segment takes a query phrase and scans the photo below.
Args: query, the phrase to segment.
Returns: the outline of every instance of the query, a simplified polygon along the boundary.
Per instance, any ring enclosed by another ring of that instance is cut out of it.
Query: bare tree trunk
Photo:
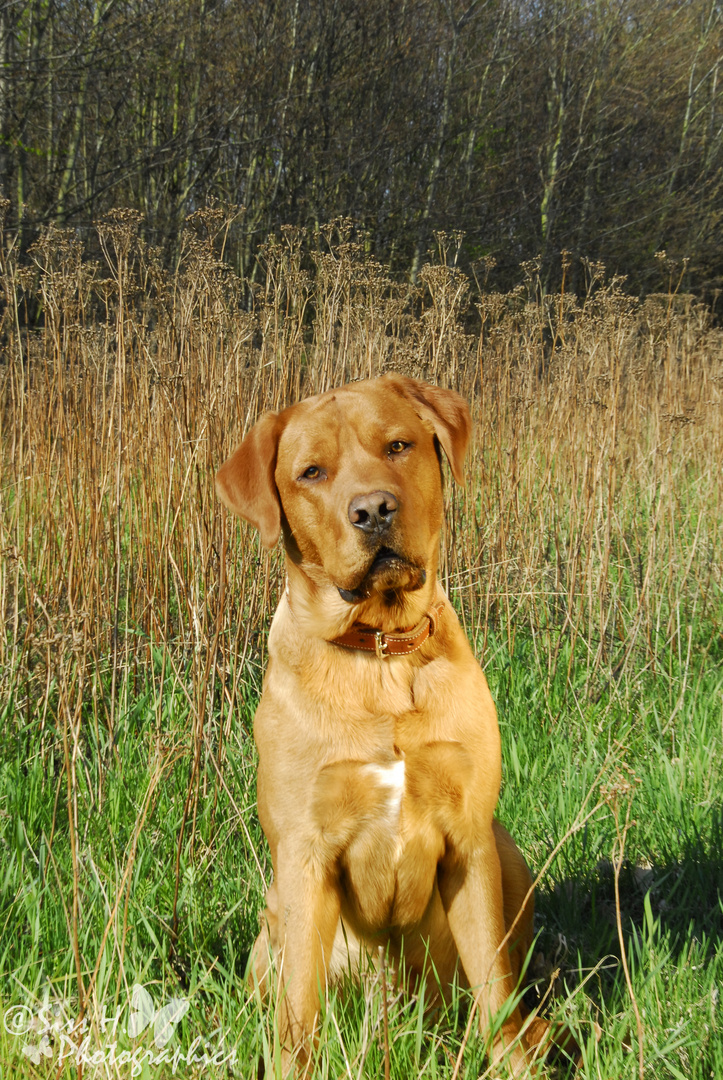
[[[567,114],[569,83],[568,75],[570,24],[571,18],[569,12],[564,12],[562,18],[564,25],[563,37],[559,57],[557,53],[558,25],[554,27],[552,42],[553,53],[549,70],[550,85],[547,102],[548,116],[547,141],[541,147],[541,169],[542,195],[540,207],[540,224],[543,264],[543,273],[546,274],[555,215],[555,204],[560,168],[560,157]]]
[[[721,57],[718,55],[713,65],[699,76],[699,64],[712,34],[720,27],[722,19],[719,0],[711,0],[707,18],[700,35],[690,68],[687,85],[686,102],[681,124],[680,140],[676,157],[671,168],[661,215],[659,221],[657,249],[665,244],[667,226],[675,210],[676,190],[679,178],[685,167],[685,162],[692,126],[705,107],[697,108],[697,100],[702,87],[709,79],[716,80]]]
[[[65,164],[56,200],[56,221],[62,221],[67,213],[67,200],[73,182],[76,162],[82,136],[86,110],[88,83],[96,51],[101,24],[114,6],[115,0],[107,0],[104,6],[100,0],[94,0],[93,13],[88,45],[88,59],[84,67],[79,84],[77,98],[73,114],[73,121],[68,149],[65,160]]]
[[[427,196],[418,229],[415,248],[410,270],[411,283],[416,283],[424,248],[428,240],[429,221],[434,203],[441,167],[442,151],[446,140],[455,63],[458,41],[459,28],[457,23],[450,19],[451,27],[451,40],[447,53],[444,85],[437,129],[437,137],[431,166],[427,181]]]

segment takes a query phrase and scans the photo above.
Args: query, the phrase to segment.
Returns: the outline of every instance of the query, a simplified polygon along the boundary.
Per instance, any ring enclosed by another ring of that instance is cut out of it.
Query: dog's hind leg
[[[523,966],[534,935],[533,921],[534,917],[534,897],[531,874],[523,857],[511,835],[496,819],[493,823],[493,831],[501,867],[505,929],[509,933],[508,946],[512,968],[512,973],[515,983],[519,981]]]
[[[505,930],[510,931],[509,950],[513,978],[519,983],[523,968],[534,938],[534,900],[531,875],[523,857],[511,835],[499,822],[494,821],[493,828],[501,865],[504,897]],[[579,1048],[570,1030],[563,1024],[552,1025],[542,1017],[532,1014],[523,999],[520,1005],[526,1041],[539,1057],[549,1058],[561,1053],[573,1060],[579,1058]]]

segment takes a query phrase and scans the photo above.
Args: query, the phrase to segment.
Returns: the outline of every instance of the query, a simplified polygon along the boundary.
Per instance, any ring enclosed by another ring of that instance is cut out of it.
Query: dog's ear
[[[461,484],[464,480],[463,463],[471,432],[471,419],[468,405],[461,396],[454,391],[396,374],[391,374],[383,377],[397,386],[411,402],[420,417],[431,422],[435,433],[449,461],[453,475],[456,481]]]
[[[281,509],[279,496],[275,481],[278,443],[282,425],[278,414],[269,412],[262,415],[237,449],[219,469],[215,481],[217,494],[230,511],[248,521],[259,530],[261,541],[266,548],[272,548],[278,540],[281,529]]]

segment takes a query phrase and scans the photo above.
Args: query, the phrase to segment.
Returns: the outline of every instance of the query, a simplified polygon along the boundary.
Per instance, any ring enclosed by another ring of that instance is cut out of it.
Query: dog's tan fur
[[[258,528],[268,548],[284,533],[289,584],[274,617],[269,638],[269,663],[254,728],[259,753],[258,812],[270,849],[275,874],[253,959],[257,979],[264,984],[269,954],[275,956],[285,990],[280,1012],[287,1068],[291,1051],[305,1059],[319,1009],[319,986],[348,964],[347,948],[383,946],[411,980],[423,978],[432,964],[444,989],[459,967],[476,996],[482,1030],[514,991],[522,960],[533,935],[529,872],[511,836],[493,819],[500,789],[500,740],[495,709],[486,681],[436,575],[443,510],[440,445],[459,482],[471,425],[467,407],[458,394],[394,374],[313,397],[276,414],[265,414],[217,474],[217,490],[225,505]],[[416,653],[384,659],[332,643],[355,622],[390,632],[414,627],[435,604],[443,605],[436,630]],[[493,1055],[518,1072],[547,1027],[540,1021],[524,1027],[520,1009],[515,1007],[494,1040]],[[357,497],[379,492],[392,494],[398,506],[384,536],[366,535],[350,519],[350,503]],[[397,556],[373,563],[382,544]],[[504,936],[512,923],[515,948],[509,951]]]

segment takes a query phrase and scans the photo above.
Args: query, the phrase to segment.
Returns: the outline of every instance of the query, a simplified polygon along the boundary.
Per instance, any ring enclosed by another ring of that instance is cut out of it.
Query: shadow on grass
[[[620,915],[624,941],[629,956],[631,940],[644,932],[652,917],[658,936],[665,939],[671,961],[685,963],[692,944],[703,948],[704,956],[712,956],[723,942],[723,805],[722,801],[712,811],[709,838],[692,835],[683,837],[676,836],[678,855],[665,859],[624,859],[619,876]],[[609,860],[601,860],[590,875],[564,879],[539,888],[536,897],[537,920],[540,926],[538,976],[559,968],[562,979],[573,985],[578,975],[580,961],[587,970],[608,956],[612,962],[606,968],[610,980],[619,976],[620,948],[617,927],[614,866]]]

